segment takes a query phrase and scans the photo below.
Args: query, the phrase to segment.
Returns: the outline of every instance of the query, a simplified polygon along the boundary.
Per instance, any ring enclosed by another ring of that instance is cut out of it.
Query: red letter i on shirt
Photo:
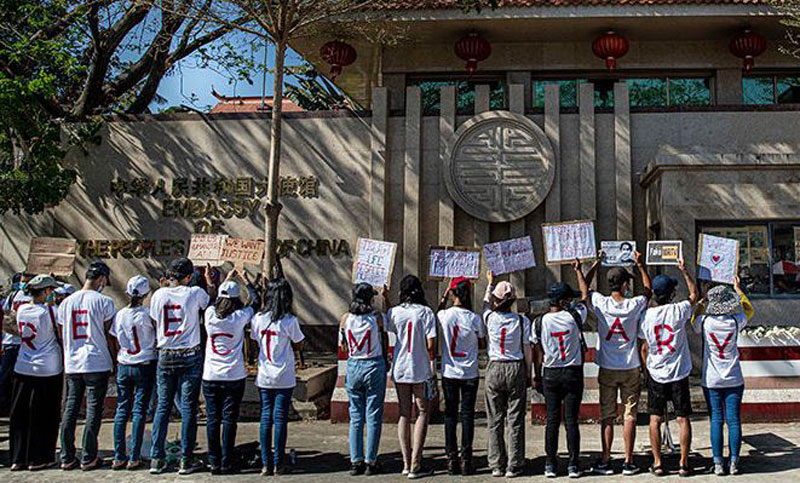
[[[134,347],[134,350],[127,349],[128,354],[131,355],[135,355],[141,352],[141,348],[136,327],[132,327],[132,335]]]

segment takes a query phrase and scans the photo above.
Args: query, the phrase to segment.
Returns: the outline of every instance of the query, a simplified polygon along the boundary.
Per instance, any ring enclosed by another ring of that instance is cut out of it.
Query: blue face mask
[[[623,296],[627,298],[631,298],[633,296],[633,292],[629,289],[627,289],[623,292]]]
[[[56,299],[56,297],[55,293],[51,292],[46,298],[46,304],[54,304]]]

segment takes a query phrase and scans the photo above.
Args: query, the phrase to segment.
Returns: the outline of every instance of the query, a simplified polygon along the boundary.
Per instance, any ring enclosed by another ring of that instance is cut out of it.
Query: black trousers
[[[548,465],[557,466],[557,461],[559,427],[561,423],[563,405],[569,457],[569,466],[578,466],[580,451],[580,436],[578,418],[584,387],[583,366],[572,366],[561,368],[544,368],[543,381],[543,389],[547,411],[547,416],[545,434],[545,447]]]
[[[12,464],[19,464],[24,466],[39,465],[54,462],[60,423],[63,379],[61,374],[48,377],[39,377],[14,374],[14,386],[10,419],[10,451]]]
[[[474,424],[475,408],[479,382],[478,378],[464,380],[458,379],[442,378],[442,385],[445,401],[445,412],[444,417],[446,445],[446,451],[449,457],[458,454],[457,426],[460,412],[460,419],[462,427],[461,448],[462,456],[471,455],[474,436]]]

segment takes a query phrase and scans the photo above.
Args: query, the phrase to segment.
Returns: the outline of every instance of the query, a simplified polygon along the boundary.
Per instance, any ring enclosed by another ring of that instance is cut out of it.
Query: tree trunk
[[[286,39],[278,39],[275,43],[276,49],[273,85],[273,104],[271,113],[270,134],[270,147],[267,180],[268,186],[267,194],[266,211],[265,241],[266,245],[263,271],[266,278],[272,278],[277,257],[278,239],[277,235],[279,214],[282,207],[279,201],[279,195],[282,119],[283,82],[285,58],[287,43]]]

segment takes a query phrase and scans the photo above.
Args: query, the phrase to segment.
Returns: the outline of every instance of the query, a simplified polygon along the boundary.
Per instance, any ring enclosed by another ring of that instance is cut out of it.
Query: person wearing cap
[[[740,279],[736,277],[732,288],[726,285],[719,285],[709,290],[693,324],[695,331],[703,337],[704,354],[701,383],[709,411],[711,428],[710,434],[715,474],[721,476],[726,474],[723,456],[724,439],[723,434],[723,425],[727,422],[730,457],[727,472],[732,475],[739,474],[739,460],[742,438],[740,411],[744,388],[744,380],[741,368],[738,345],[738,335],[754,315],[754,308],[740,286]]]
[[[531,324],[527,316],[512,312],[512,308],[516,300],[516,291],[511,283],[504,281],[495,284],[494,273],[487,271],[488,284],[484,300],[483,319],[488,340],[489,361],[485,376],[485,398],[489,435],[488,460],[493,476],[514,478],[523,474],[525,462],[525,432],[526,394],[531,372],[532,353],[530,344]],[[509,441],[505,440],[505,427],[509,430]]]
[[[3,332],[0,348],[0,414],[5,414],[11,402],[10,398],[12,386],[12,374],[20,347],[21,342],[19,337],[10,333]],[[14,274],[12,278],[11,290],[4,298],[1,311],[3,315],[0,319],[0,323],[5,322],[16,328],[16,312],[21,305],[31,302],[31,298],[24,290],[27,282],[33,277],[29,274],[22,272]]]
[[[205,312],[204,321],[207,335],[203,371],[202,389],[206,405],[206,426],[208,446],[208,464],[212,474],[231,474],[234,470],[234,451],[240,406],[244,392],[247,373],[243,350],[245,330],[250,324],[255,312],[257,301],[254,287],[248,283],[250,305],[245,306],[241,299],[240,284],[234,281],[240,274],[235,268],[229,273],[225,280],[219,287],[215,305],[207,308]]]
[[[102,461],[98,454],[98,441],[109,377],[113,367],[113,358],[109,348],[109,329],[117,310],[111,297],[100,294],[110,281],[110,269],[103,261],[94,261],[87,270],[83,287],[65,299],[58,308],[58,323],[63,325],[62,330],[67,393],[63,411],[61,433],[61,469],[72,470],[80,466],[85,472],[101,466]],[[75,436],[76,423],[86,395],[86,423],[83,431],[81,460],[76,459]]]
[[[373,300],[378,294],[369,283],[359,283],[354,286],[348,311],[339,320],[339,347],[341,351],[348,354],[345,385],[348,394],[350,419],[349,432],[351,476],[380,474],[380,467],[377,461],[382,425],[383,407],[387,382],[387,373],[388,339],[382,313],[374,309]],[[364,427],[366,423],[366,450],[364,444]],[[385,304],[385,286],[383,290]]]
[[[633,297],[632,282],[634,277],[626,268],[617,266],[610,268],[606,274],[610,295],[606,296],[597,291],[590,291],[589,304],[596,317],[598,338],[597,363],[599,367],[598,379],[601,414],[601,429],[602,453],[600,458],[592,467],[593,474],[610,475],[614,473],[611,463],[611,452],[614,436],[614,424],[617,414],[617,399],[622,400],[624,428],[623,432],[625,457],[622,467],[622,475],[631,476],[640,471],[634,462],[633,455],[636,433],[636,422],[641,389],[641,362],[638,347],[638,324],[648,306],[651,295],[651,280],[639,252],[634,252],[630,262],[635,263],[644,288],[643,295]],[[602,253],[587,275],[587,284],[591,284],[594,275],[603,257]]]
[[[643,340],[641,356],[648,373],[648,411],[650,415],[650,443],[654,461],[650,471],[659,477],[666,474],[662,466],[661,449],[661,424],[665,417],[668,401],[672,401],[680,428],[680,448],[681,452],[679,474],[683,476],[690,476],[692,472],[688,461],[691,443],[691,429],[689,417],[692,413],[690,396],[689,377],[692,370],[691,354],[687,339],[687,323],[692,315],[698,296],[696,284],[687,271],[684,261],[680,259],[678,267],[682,274],[689,293],[688,299],[677,303],[673,303],[678,282],[675,278],[665,275],[658,275],[652,280],[653,306],[647,309],[639,327],[639,338]]]
[[[156,344],[158,355],[156,375],[158,402],[153,424],[150,473],[159,474],[167,471],[165,445],[170,416],[175,395],[180,390],[181,436],[182,457],[180,461],[178,473],[186,476],[203,468],[202,464],[193,456],[197,433],[197,407],[201,383],[203,360],[200,320],[209,303],[211,293],[216,293],[216,287],[210,286],[206,288],[188,286],[194,274],[194,264],[188,258],[177,258],[170,263],[168,272],[169,286],[159,289],[151,295],[150,316],[156,323]]]
[[[73,294],[77,290],[70,284],[65,283],[56,288],[53,295],[54,295],[53,305],[56,306],[60,305],[66,297]]]
[[[149,308],[142,304],[150,291],[149,280],[143,276],[137,274],[127,282],[126,291],[129,301],[128,306],[119,310],[109,332],[116,339],[117,365],[116,383],[117,391],[117,407],[114,422],[114,460],[112,464],[112,470],[128,469],[133,471],[142,465],[141,450],[148,406],[155,383],[156,363],[157,357],[155,345],[156,338],[155,327],[149,313]],[[129,418],[132,422],[130,453],[126,445],[126,429]]]
[[[44,469],[55,465],[55,452],[59,426],[63,383],[63,368],[59,334],[54,311],[45,303],[48,297],[58,285],[51,276],[39,275],[30,280],[25,288],[32,302],[21,305],[16,313],[17,329],[16,335],[20,337],[21,345],[14,367],[15,379],[13,402],[10,415],[10,439],[11,471],[27,469],[33,471]]]
[[[536,319],[531,335],[531,342],[535,344],[534,357],[535,376],[534,387],[544,396],[546,408],[545,447],[546,454],[545,477],[556,477],[558,469],[558,440],[563,408],[569,457],[568,462],[568,474],[571,479],[582,475],[579,464],[580,448],[580,436],[578,418],[583,395],[584,379],[583,369],[586,347],[582,331],[588,314],[587,302],[589,289],[579,261],[575,260],[572,265],[581,291],[576,291],[568,284],[561,282],[551,285],[548,290],[549,312]]]
[[[474,416],[479,383],[478,357],[480,348],[485,347],[485,334],[480,316],[473,312],[472,297],[472,283],[466,277],[459,277],[451,281],[440,302],[437,317],[441,328],[442,376],[442,386],[445,402],[445,443],[448,462],[448,473],[452,475],[460,474],[469,475],[474,472],[473,462]],[[459,459],[457,428],[460,413],[462,427],[461,454]],[[452,306],[446,309],[448,301]]]
[[[421,281],[415,275],[407,275],[401,280],[399,297],[400,304],[389,309],[387,316],[387,329],[397,336],[394,352],[392,375],[397,392],[399,409],[398,434],[404,463],[403,472],[410,479],[426,478],[434,473],[431,469],[423,465],[423,453],[430,414],[430,403],[437,395],[438,386],[435,379],[436,316],[427,303]],[[412,433],[411,428],[412,408],[415,404],[418,414]]]

